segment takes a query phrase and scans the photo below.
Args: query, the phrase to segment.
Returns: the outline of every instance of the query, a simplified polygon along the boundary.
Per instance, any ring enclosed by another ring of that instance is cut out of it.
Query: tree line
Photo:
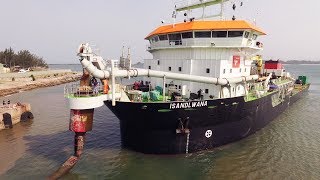
[[[44,59],[43,58],[31,53],[30,51],[26,50],[21,50],[16,53],[11,47],[10,48],[6,48],[4,51],[0,51],[0,63],[5,64],[7,67],[12,68],[15,66],[19,66],[23,68],[42,67],[47,68],[48,66]]]

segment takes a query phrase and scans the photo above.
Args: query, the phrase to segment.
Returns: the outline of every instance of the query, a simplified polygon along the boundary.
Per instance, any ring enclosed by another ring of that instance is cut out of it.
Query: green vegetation
[[[21,50],[16,53],[14,51],[11,47],[10,48],[3,50],[5,51],[0,51],[0,63],[7,65],[10,68],[14,68],[14,66],[19,66],[23,68],[27,68],[38,67],[48,68],[48,66],[47,64],[42,57],[36,56],[38,55],[33,54],[27,50]]]

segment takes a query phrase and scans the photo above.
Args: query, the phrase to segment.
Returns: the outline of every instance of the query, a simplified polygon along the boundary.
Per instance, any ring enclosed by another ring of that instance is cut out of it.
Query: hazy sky
[[[149,53],[145,51],[147,43],[143,38],[158,26],[161,20],[170,21],[173,8],[173,0],[89,0],[1,0],[1,6],[0,15],[1,19],[0,38],[0,51],[11,46],[17,51],[23,49],[27,49],[34,53],[45,58],[48,63],[78,63],[76,52],[78,45],[83,42],[88,42],[96,46],[100,51],[104,58],[109,58],[118,59],[123,45],[131,47],[133,62],[142,61],[142,59],[151,57]],[[262,39],[265,49],[263,53],[265,58],[284,59],[284,60],[297,59],[320,60],[320,0],[301,1],[295,0],[243,0],[244,5],[236,14],[250,20],[255,18],[258,26],[262,28],[268,35]],[[231,6],[227,5],[226,9],[231,11]]]

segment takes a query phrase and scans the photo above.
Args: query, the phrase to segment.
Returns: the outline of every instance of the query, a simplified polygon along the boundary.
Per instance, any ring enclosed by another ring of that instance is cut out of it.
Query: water
[[[94,125],[93,131],[88,133],[84,153],[79,163],[64,179],[108,179],[125,180],[130,179],[134,180],[149,179],[161,180],[166,179],[182,180],[213,179],[320,179],[320,122],[319,118],[320,98],[320,65],[288,65],[286,69],[296,75],[301,74],[307,75],[312,83],[309,93],[306,97],[297,102],[267,126],[253,135],[240,141],[213,150],[184,155],[164,156],[146,155],[126,150],[121,148],[119,121],[105,106],[95,110]],[[62,94],[64,85],[40,89],[13,95],[9,97],[0,98],[0,103],[4,99],[11,99],[11,101],[22,101],[31,103],[35,119],[31,122],[18,124],[11,130],[0,131],[0,179],[43,179],[58,168],[73,152],[73,133],[68,131],[68,124],[69,112]]]
[[[73,71],[80,72],[82,72],[82,68],[83,69],[81,65],[79,64],[49,64],[48,67],[49,65],[49,69],[54,69],[52,70],[61,69],[69,69]]]

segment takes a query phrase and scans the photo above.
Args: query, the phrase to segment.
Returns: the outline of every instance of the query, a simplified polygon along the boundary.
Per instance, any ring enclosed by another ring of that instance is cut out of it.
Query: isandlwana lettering
[[[206,107],[207,105],[207,101],[199,101],[197,102],[187,102],[175,103],[171,103],[170,105],[170,109],[184,109],[191,108]]]

